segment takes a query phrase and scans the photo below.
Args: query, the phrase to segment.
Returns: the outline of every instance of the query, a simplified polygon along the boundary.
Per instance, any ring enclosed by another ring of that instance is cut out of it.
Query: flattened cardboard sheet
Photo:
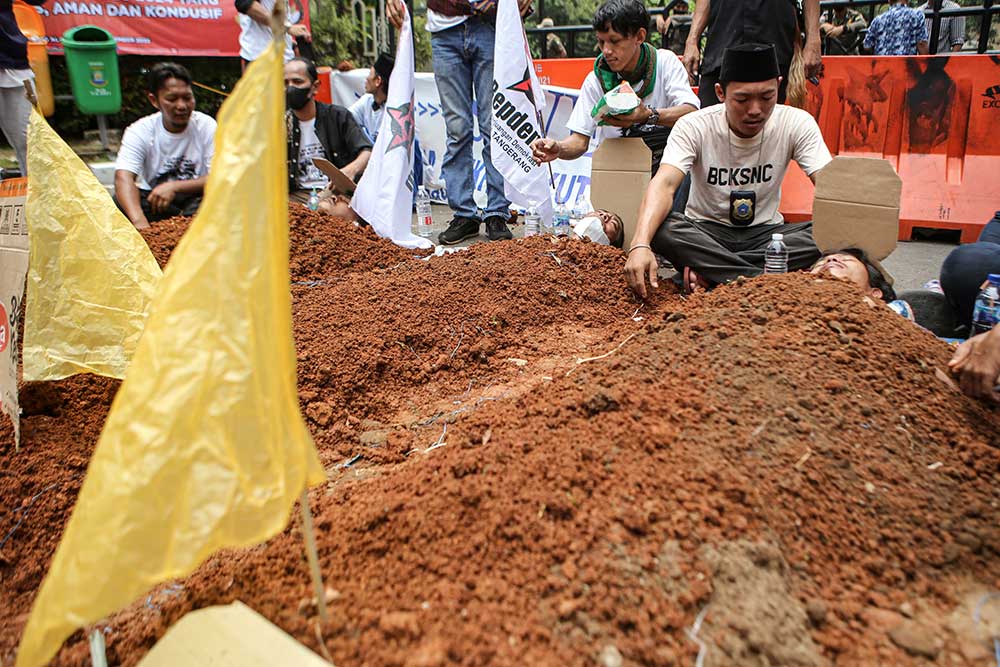
[[[326,662],[262,616],[239,601],[235,601],[231,605],[210,607],[188,613],[169,629],[140,663],[138,667],[262,667],[330,667],[330,663]]]
[[[353,193],[358,186],[338,168],[326,159],[322,158],[313,158],[314,165],[330,179],[330,187],[333,192],[348,195]]]
[[[880,261],[889,256],[897,246],[902,181],[889,163],[881,159],[839,156],[817,174],[813,215],[813,237],[821,252],[852,247],[863,249],[873,260]]]
[[[642,138],[609,138],[602,141],[592,157],[591,192],[591,202],[595,208],[608,210],[619,215],[623,221],[625,250],[629,247],[637,225],[639,208],[650,180],[651,153]]]

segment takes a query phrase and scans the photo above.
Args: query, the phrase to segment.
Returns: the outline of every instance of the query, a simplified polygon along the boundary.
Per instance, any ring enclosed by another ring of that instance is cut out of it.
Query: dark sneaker
[[[513,238],[512,232],[509,229],[504,218],[499,216],[492,216],[485,219],[486,227],[486,234],[490,241],[503,240],[509,240]]]
[[[438,239],[439,243],[446,245],[453,245],[461,242],[467,239],[478,236],[480,224],[477,220],[456,216],[450,223],[447,229],[439,234]]]

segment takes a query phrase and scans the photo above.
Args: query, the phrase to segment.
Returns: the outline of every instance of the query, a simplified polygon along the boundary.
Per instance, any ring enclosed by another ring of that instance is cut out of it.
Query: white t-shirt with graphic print
[[[726,120],[724,104],[719,104],[684,116],[676,123],[669,137],[661,162],[692,176],[691,190],[685,213],[690,218],[729,224],[730,194],[734,191],[754,191],[756,195],[755,216],[752,225],[783,223],[783,217],[778,210],[781,194],[781,185],[790,160],[795,160],[808,176],[817,172],[832,160],[819,128],[812,116],[806,111],[778,104],[758,136],[744,139],[733,133]]]
[[[302,190],[309,190],[313,188],[321,190],[328,184],[328,178],[313,164],[313,158],[320,158],[329,159],[315,131],[315,118],[307,121],[299,121],[300,135],[299,153],[297,161],[298,165],[297,184]]]
[[[164,182],[180,180],[192,180],[207,175],[214,153],[214,136],[216,129],[216,121],[206,114],[194,110],[185,131],[178,133],[169,132],[163,125],[162,114],[158,112],[135,121],[124,132],[116,163],[115,170],[123,170],[137,175],[137,184],[140,189],[149,190]]]

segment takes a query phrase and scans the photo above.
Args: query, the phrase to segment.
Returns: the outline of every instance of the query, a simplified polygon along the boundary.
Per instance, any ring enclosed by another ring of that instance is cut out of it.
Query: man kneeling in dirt
[[[782,233],[789,252],[788,270],[808,269],[820,255],[812,236],[812,223],[785,224],[778,210],[782,182],[789,163],[793,158],[811,179],[832,160],[816,121],[804,110],[777,104],[780,75],[773,45],[746,44],[726,49],[716,93],[722,104],[681,116],[670,135],[659,170],[650,183],[640,209],[638,226],[631,244],[625,270],[628,283],[641,298],[647,296],[646,277],[653,287],[657,287],[655,252],[666,257],[681,274],[685,291],[710,287],[743,276],[755,276],[763,273],[764,253],[773,233]],[[690,196],[684,214],[669,213],[675,192],[688,172],[692,175]]]
[[[125,130],[115,168],[115,201],[132,223],[140,229],[149,227],[149,222],[179,215],[194,215],[200,204],[214,150],[215,119],[195,110],[195,99],[191,86],[191,76],[183,66],[167,62],[154,65],[148,75],[148,100],[158,111],[133,123]]]

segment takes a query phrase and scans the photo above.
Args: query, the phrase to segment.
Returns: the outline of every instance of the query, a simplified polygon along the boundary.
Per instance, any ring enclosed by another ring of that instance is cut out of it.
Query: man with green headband
[[[668,50],[658,50],[645,41],[651,17],[640,0],[607,0],[597,9],[592,22],[601,52],[594,65],[594,71],[586,77],[569,121],[565,124],[571,135],[560,142],[546,137],[532,142],[533,157],[540,163],[560,159],[569,160],[578,158],[587,151],[592,136],[599,140],[609,137],[641,136],[653,152],[653,170],[657,169],[669,130],[679,118],[699,108],[699,100],[690,87],[687,75],[678,57]],[[627,114],[605,116],[600,122],[590,113],[604,95],[624,82],[628,82],[641,100],[639,106]]]

